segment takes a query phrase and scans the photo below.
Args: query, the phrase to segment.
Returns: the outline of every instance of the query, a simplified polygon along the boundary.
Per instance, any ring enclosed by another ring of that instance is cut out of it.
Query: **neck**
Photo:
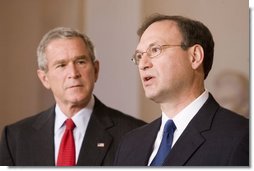
[[[173,118],[174,117],[182,110],[188,105],[201,95],[204,91],[204,89],[194,92],[192,91],[190,91],[182,95],[177,96],[179,97],[170,98],[174,100],[169,100],[165,102],[161,103],[160,102],[161,109],[169,118]]]
[[[59,107],[64,114],[69,118],[73,117],[74,115],[87,106],[90,100],[90,98],[87,102],[73,103],[64,103],[58,102],[56,103],[60,106]]]

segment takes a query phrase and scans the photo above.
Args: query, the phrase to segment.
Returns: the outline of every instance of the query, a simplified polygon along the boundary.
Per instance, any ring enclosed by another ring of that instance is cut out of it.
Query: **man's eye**
[[[56,65],[56,68],[61,68],[65,67],[65,64],[60,64]]]
[[[136,53],[135,58],[137,59],[135,60],[140,60],[142,57],[142,53]]]
[[[150,50],[151,53],[158,53],[160,50],[160,48],[158,47],[151,47]]]
[[[80,60],[76,60],[78,61],[75,63],[80,64],[85,64],[86,62],[86,60],[84,59]]]

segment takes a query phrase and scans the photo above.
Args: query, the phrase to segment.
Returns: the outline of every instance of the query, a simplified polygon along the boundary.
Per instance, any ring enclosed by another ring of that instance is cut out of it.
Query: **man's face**
[[[56,39],[51,41],[46,48],[45,54],[48,62],[47,64],[48,70],[46,71],[38,70],[38,75],[44,86],[52,91],[55,99],[58,104],[63,105],[69,105],[86,106],[90,99],[94,88],[94,85],[98,77],[99,64],[98,61],[93,62],[90,57],[89,52],[85,44],[81,38],[72,38],[70,39]]]
[[[144,53],[138,65],[141,79],[146,96],[150,99],[158,103],[167,102],[171,98],[175,98],[188,89],[189,83],[191,83],[193,72],[189,55],[187,50],[183,50],[180,46],[176,46],[168,47],[165,46],[159,55],[153,58],[149,58],[146,53]],[[147,49],[155,44],[160,46],[165,45],[180,45],[182,41],[182,36],[179,31],[177,24],[173,21],[168,21],[166,20],[153,23],[146,29],[141,38],[136,50],[138,52],[145,52]]]

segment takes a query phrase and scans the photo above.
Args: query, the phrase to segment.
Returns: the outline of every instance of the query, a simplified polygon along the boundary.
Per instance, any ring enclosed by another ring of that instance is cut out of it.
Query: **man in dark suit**
[[[42,84],[53,92],[56,104],[48,110],[8,126],[4,128],[0,144],[0,165],[15,166],[52,166],[56,165],[63,166],[78,165],[89,166],[112,165],[114,159],[117,146],[122,136],[129,131],[145,123],[121,112],[106,106],[96,98],[93,94],[94,85],[98,77],[99,67],[99,62],[95,59],[94,48],[92,43],[87,36],[79,32],[69,28],[57,28],[48,32],[42,39],[37,50],[38,62],[39,68],[37,72]]]
[[[138,34],[140,38],[136,51],[132,59],[134,63],[138,66],[142,83],[147,97],[160,105],[162,112],[161,117],[150,123],[134,130],[126,135],[120,145],[116,155],[115,165],[122,166],[231,166],[249,166],[249,125],[248,120],[241,116],[220,106],[209,92],[205,89],[204,82],[213,64],[214,43],[212,35],[207,27],[200,22],[179,16],[169,16],[157,14],[152,16],[146,20],[139,30]]]

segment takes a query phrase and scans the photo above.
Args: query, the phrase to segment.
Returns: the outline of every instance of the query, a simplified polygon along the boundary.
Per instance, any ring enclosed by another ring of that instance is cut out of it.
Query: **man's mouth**
[[[70,88],[74,88],[83,87],[82,85],[75,85],[67,87],[70,89]]]
[[[143,85],[146,87],[152,85],[153,81],[155,78],[154,76],[149,76],[151,75],[143,77]]]
[[[154,77],[151,76],[147,76],[143,78],[143,81],[146,82],[152,79]]]

